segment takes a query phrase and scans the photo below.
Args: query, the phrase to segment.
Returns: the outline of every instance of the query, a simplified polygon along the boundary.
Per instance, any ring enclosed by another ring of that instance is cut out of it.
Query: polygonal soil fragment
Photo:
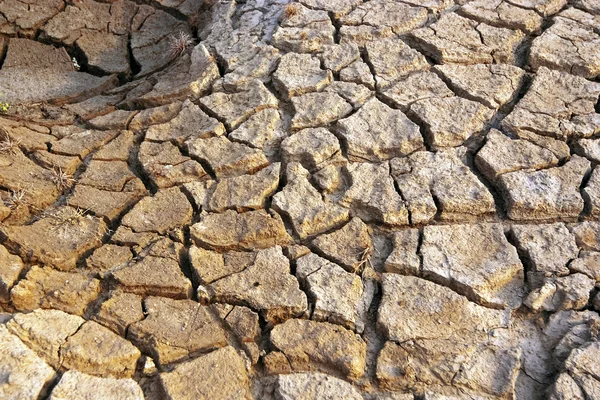
[[[392,109],[377,99],[371,99],[356,113],[349,118],[338,121],[336,129],[347,148],[348,157],[350,161],[369,161],[374,162],[385,161],[395,157],[401,157],[423,148],[423,140],[418,126],[405,116],[401,111]]]
[[[356,61],[360,59],[360,54],[358,46],[351,44],[343,44],[339,45],[327,46],[319,56],[325,69],[328,69],[334,72],[339,72],[341,69],[346,67]]]
[[[571,160],[562,166],[538,171],[522,171],[512,172],[502,175],[498,180],[498,186],[502,192],[506,202],[509,218],[513,220],[545,220],[575,218],[584,210],[584,201],[579,191],[580,186],[585,175],[589,172],[590,162],[580,156],[573,156]]]
[[[389,102],[395,107],[400,109],[405,112],[409,109],[410,105],[419,100],[430,98],[441,98],[454,96],[454,94],[438,76],[437,74],[429,71],[417,72],[412,74],[405,78],[401,79],[381,93],[382,98]]]
[[[370,89],[375,89],[375,81],[373,76],[368,65],[364,62],[359,60],[354,62],[345,68],[340,71],[340,80],[346,82],[352,82],[364,85]]]
[[[319,91],[329,84],[333,79],[331,71],[321,70],[320,63],[318,59],[307,54],[301,54],[289,53],[281,57],[277,70],[273,75],[273,82],[278,91],[287,98],[289,98],[310,92]]]
[[[597,32],[597,22],[589,25],[570,18],[568,9],[563,16],[563,12],[554,18],[554,24],[533,41],[530,52],[530,64],[534,70],[543,66],[568,72],[586,78],[592,79],[600,75],[600,36]],[[588,13],[585,18],[593,18]]]
[[[8,249],[21,255],[23,259],[33,263],[38,262],[63,270],[70,270],[74,268],[80,257],[90,250],[100,245],[107,228],[101,219],[84,214],[69,207],[63,207],[49,211],[41,218],[30,225],[22,226],[6,226],[1,229],[2,234],[8,239],[3,243]]]
[[[85,210],[90,212],[97,216],[103,217],[112,222],[116,219],[127,209],[136,203],[146,193],[144,189],[141,193],[139,189],[143,189],[143,183],[137,178],[131,183],[139,183],[138,187],[131,191],[126,185],[123,192],[108,191],[95,188],[95,187],[77,184],[67,201],[70,206],[80,210]]]
[[[443,65],[435,66],[434,69],[438,71],[446,78],[453,89],[461,96],[480,102],[485,106],[489,108],[496,109],[513,100],[517,94],[523,82],[525,76],[525,72],[519,68],[508,64],[479,64],[466,66],[456,65]]]
[[[179,262],[182,251],[182,245],[165,238],[153,243],[142,255],[125,267],[110,273],[111,278],[119,288],[126,292],[137,294],[142,296],[151,295],[181,299],[192,298],[192,285],[190,281],[183,273],[180,267]]]
[[[366,306],[362,301],[363,291],[363,283],[357,275],[345,271],[339,266],[311,253],[296,260],[296,275],[301,283],[306,287],[309,299],[313,304],[311,320],[320,321],[325,321],[343,326],[361,333],[365,327],[363,319]]]
[[[354,272],[364,267],[367,262],[367,258],[370,257],[372,250],[372,244],[367,225],[359,218],[355,217],[350,222],[340,229],[330,233],[321,235],[312,241],[312,245],[322,254],[340,265],[350,272]]]
[[[317,169],[323,163],[337,160],[341,154],[340,144],[337,138],[328,130],[324,128],[314,128],[312,129],[304,129],[284,139],[281,144],[281,154],[283,161],[287,163],[296,162],[300,163],[305,168],[309,170]]]
[[[187,148],[191,156],[198,158],[209,165],[213,173],[219,178],[253,173],[269,164],[263,152],[259,149],[255,149],[247,145],[231,141],[223,136],[206,139],[198,139],[187,142]]]
[[[497,308],[519,308],[524,291],[524,272],[516,250],[506,239],[501,224],[478,224],[476,225],[427,226],[423,230],[423,242],[420,249],[423,260],[422,275],[436,282],[450,287],[480,304]],[[480,249],[474,252],[474,248]]]
[[[387,39],[371,42],[366,45],[367,61],[373,70],[378,89],[385,88],[401,77],[415,71],[426,70],[429,66],[424,56],[417,51],[411,48],[399,39],[396,38],[392,39]]]
[[[421,260],[417,253],[420,235],[418,229],[407,229],[400,231],[394,232],[392,239],[392,251],[385,261],[384,266],[385,272],[391,272],[406,275],[418,275],[419,273]]]
[[[181,144],[190,139],[206,138],[214,136],[219,136],[225,134],[225,129],[222,123],[204,113],[199,107],[191,102],[186,100],[176,117],[164,123],[150,126],[146,133],[145,139],[151,141],[176,141]]]
[[[307,53],[320,52],[327,46],[334,44],[334,37],[335,29],[327,12],[314,10],[310,8],[305,7],[300,4],[291,4],[287,6],[291,10],[283,13],[280,21],[280,25],[273,34],[272,44],[279,49],[286,52]]]
[[[107,74],[118,74],[127,75],[130,71],[130,67],[128,49],[128,40],[127,36],[91,31],[86,31],[75,43],[78,49],[85,55],[88,68],[93,71],[97,71]]]
[[[22,280],[11,289],[11,302],[17,310],[26,311],[31,311],[39,308],[60,310],[68,313],[83,316],[89,304],[97,298],[101,290],[100,281],[81,274],[56,271],[49,268],[40,268],[34,265]]]
[[[5,381],[0,388],[0,394],[3,398],[12,399],[35,400],[45,395],[48,387],[55,377],[55,373],[53,369],[24,344],[20,339],[9,333],[7,329],[4,325],[0,325],[0,364],[2,365],[5,376],[10,378]]]
[[[280,163],[275,163],[251,175],[243,175],[236,177],[226,178],[216,183],[208,201],[204,206],[203,209],[214,212],[221,212],[229,209],[233,209],[240,212],[250,210],[257,210],[265,207],[267,198],[275,192],[279,184]]]
[[[493,129],[486,135],[486,143],[476,156],[475,161],[479,171],[492,181],[496,181],[503,174],[520,170],[538,170],[555,166],[560,162],[551,151],[526,140],[510,138],[499,131]]]
[[[210,177],[206,172],[200,163],[188,157],[182,155],[178,147],[170,142],[155,143],[155,142],[144,141],[140,146],[138,156],[139,162],[144,170],[157,188],[166,188],[190,182],[209,179]]]
[[[410,214],[411,224],[428,223],[439,212],[439,219],[447,221],[460,221],[471,220],[493,214],[495,210],[494,198],[486,187],[468,167],[465,160],[465,148],[454,149],[442,150],[435,153],[427,152],[417,152],[406,158],[396,158],[391,161],[391,173],[405,201]]]
[[[12,287],[17,281],[21,272],[23,269],[24,265],[20,257],[10,254],[4,246],[0,245],[0,305],[9,302],[9,294]]]
[[[295,232],[298,236],[302,239],[327,231],[334,227],[339,225],[348,219],[348,210],[328,200],[324,200],[321,194],[317,190],[309,181],[309,172],[298,163],[294,162],[288,164],[286,176],[287,176],[287,184],[282,190],[273,196],[272,208],[281,214],[286,216],[290,219]],[[303,199],[299,204],[298,199]]]
[[[201,214],[199,222],[191,226],[190,231],[191,238],[195,243],[204,245],[216,250],[251,250],[271,247],[275,245],[285,245],[293,242],[286,230],[281,218],[278,214],[270,215],[265,210],[260,210],[241,213],[231,210],[218,214]]]
[[[389,340],[379,355],[377,366],[377,378],[381,386],[389,390],[406,390],[410,388],[429,388],[454,385],[500,396],[511,393],[514,388],[514,379],[519,367],[519,350],[497,347],[488,343],[488,332],[508,327],[508,312],[480,307],[447,288],[416,277],[406,277],[394,274],[383,274],[383,297],[378,313],[378,328]],[[496,369],[498,365],[504,365],[501,370]],[[462,379],[456,380],[457,375]],[[420,292],[420,296],[413,295]]]
[[[388,2],[384,0],[374,0],[362,4],[355,8],[348,14],[339,19],[343,25],[366,25],[376,27],[388,26],[397,36],[406,33],[417,27],[423,25],[427,20],[427,9],[420,7],[413,7],[407,4],[400,2]]]
[[[200,102],[210,113],[223,122],[228,129],[233,130],[255,113],[266,108],[277,108],[278,102],[275,96],[259,81],[252,81],[247,84],[222,92],[216,92],[206,97],[201,98]]]
[[[522,31],[494,27],[462,17],[455,13],[444,14],[437,22],[428,27],[415,30],[410,33],[411,37],[420,50],[442,64],[450,63],[471,64],[514,63],[516,50],[524,37]]]
[[[433,97],[417,101],[410,106],[410,112],[425,125],[425,135],[430,146],[434,149],[460,146],[473,136],[482,132],[493,115],[493,111],[477,102],[457,97],[437,98]]]
[[[133,323],[141,320],[145,317],[142,307],[142,297],[138,295],[130,293],[126,293],[119,291],[113,291],[109,299],[102,303],[98,311],[92,319],[122,336],[126,335],[128,327]]]
[[[203,306],[191,300],[174,300],[157,297],[149,297],[144,300],[146,318],[142,321],[133,323],[128,329],[127,338],[147,353],[151,354],[160,365],[164,365],[190,357],[200,352],[206,352],[227,345],[225,333],[210,307]]]
[[[590,215],[594,217],[600,216],[600,168],[596,167],[592,173],[590,178],[585,187],[582,191],[582,195],[583,195],[586,202],[586,212]]]
[[[62,368],[73,369],[95,376],[118,378],[133,377],[137,361],[141,354],[139,350],[126,340],[104,327],[93,321],[86,321],[76,333],[68,338],[65,344],[60,351],[63,358]]]
[[[307,307],[306,295],[300,290],[298,281],[290,273],[290,266],[289,261],[283,254],[280,246],[264,250],[258,250],[253,261],[240,272],[231,274],[199,288],[199,295],[207,295],[213,301],[246,306],[261,313],[268,322],[275,323],[303,314]]]
[[[600,139],[579,139],[574,145],[574,152],[579,155],[587,158],[591,161],[598,163],[600,163]]]
[[[29,37],[34,36],[36,32],[43,24],[61,11],[65,6],[63,0],[52,0],[29,3],[25,3],[15,0],[0,3],[0,12],[4,16],[3,22],[0,26],[0,31],[5,34],[13,34],[17,33],[21,36]]]
[[[295,112],[292,122],[292,129],[299,129],[322,126],[325,126],[347,115],[352,112],[353,108],[343,97],[333,92],[326,91],[318,93],[311,93],[292,98],[292,102]]]
[[[542,17],[536,10],[523,8],[513,4],[511,2],[502,0],[477,0],[466,4],[461,8],[461,12],[467,16],[479,21],[492,25],[521,30],[528,33],[537,31],[541,28],[543,21]],[[566,1],[562,0],[560,1],[566,3]]]
[[[21,339],[27,346],[33,350],[49,364],[54,368],[60,368],[62,361],[61,349],[69,337],[76,333],[79,328],[85,321],[83,318],[57,310],[47,310],[37,309],[30,313],[24,314],[20,313],[15,315],[6,325],[9,331]]]
[[[504,128],[521,136],[527,133],[552,137],[558,139],[564,140],[571,137],[588,137],[599,131],[600,117],[595,111],[594,107],[600,94],[600,84],[559,71],[552,71],[544,67],[540,67],[531,86],[525,96],[521,99],[512,112],[501,122]]]
[[[577,258],[579,250],[575,240],[575,236],[570,232],[563,223],[555,223],[553,224],[529,225],[513,225],[511,231],[517,248],[526,258],[529,267],[528,274],[528,281],[532,287],[539,286],[544,278],[562,276],[569,274],[569,269],[567,265],[571,260]]]
[[[217,280],[235,273],[241,272],[254,263],[256,256],[256,252],[234,251],[220,253],[198,247],[192,245],[189,250],[189,258],[191,263],[194,282],[200,285],[209,284]]]
[[[249,400],[253,398],[250,391],[248,374],[244,363],[244,359],[238,355],[233,347],[229,346],[177,365],[172,371],[160,374],[160,381],[168,398],[180,400],[194,400],[200,398],[208,398],[216,400],[225,400],[232,399]]]
[[[102,378],[89,375],[73,370],[66,372],[61,378],[58,384],[53,388],[50,399],[53,400],[66,400],[76,398],[101,398],[105,400],[143,400],[144,396],[143,392],[139,385],[132,379],[124,379]]]
[[[178,187],[161,190],[151,197],[146,197],[139,201],[129,213],[122,219],[122,224],[130,228],[136,232],[154,232],[163,234],[170,230],[182,227],[191,222],[193,211],[192,207],[187,198]]]
[[[352,380],[362,377],[365,372],[366,360],[366,345],[361,337],[346,329],[326,322],[316,322],[308,320],[292,319],[282,324],[276,325],[271,332],[270,339],[271,345],[274,350],[265,357],[264,361],[267,368],[270,372],[287,372],[318,371],[327,372],[332,371],[339,373]]]
[[[578,246],[583,250],[587,250],[596,251],[600,252],[600,222],[590,221],[585,221],[569,227],[570,231],[574,234]]]
[[[258,112],[250,117],[236,129],[228,135],[229,139],[246,144],[254,148],[263,149],[267,155],[273,153],[277,153],[279,144],[283,138],[287,134],[282,128],[282,123],[279,110],[268,108]]]
[[[567,276],[545,279],[545,282],[538,288],[530,292],[529,296],[525,299],[524,304],[534,311],[546,311],[553,312],[561,310],[580,310],[588,305],[590,298],[590,294],[594,288],[596,281],[581,273],[576,273]]]
[[[362,395],[350,384],[338,378],[322,373],[295,373],[297,374],[282,375],[278,375],[275,391],[277,398],[283,400],[304,400],[332,398],[342,398],[348,400],[363,400]]]

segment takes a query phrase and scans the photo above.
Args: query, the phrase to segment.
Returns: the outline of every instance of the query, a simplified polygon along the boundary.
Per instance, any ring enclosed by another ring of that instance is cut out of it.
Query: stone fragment
[[[374,72],[377,88],[380,89],[387,87],[400,78],[416,71],[427,70],[429,66],[424,56],[417,51],[411,48],[398,38],[391,38],[371,42],[366,45],[367,61]]]
[[[331,71],[322,70],[318,59],[308,54],[304,54],[288,53],[281,57],[277,70],[273,75],[273,82],[278,91],[285,97],[289,98],[311,92],[320,91],[332,81],[333,77]]]
[[[192,156],[200,159],[208,164],[217,178],[220,178],[250,174],[268,165],[269,163],[263,152],[259,149],[252,148],[244,144],[233,142],[223,136],[206,139],[199,139],[187,142],[187,149]]]
[[[349,161],[365,161],[376,162],[385,161],[395,157],[401,157],[423,148],[423,140],[418,126],[409,119],[401,111],[393,109],[376,99],[371,99],[365,103],[361,109],[350,117],[339,121],[336,129],[347,149]]]
[[[92,321],[86,321],[76,333],[68,338],[66,343],[61,350],[63,361],[62,367],[68,369],[75,369],[81,372],[100,377],[122,378],[133,377],[137,361],[141,354],[139,350],[130,343],[110,330]]]
[[[325,91],[326,92],[310,93],[292,98],[292,102],[295,112],[292,122],[292,129],[301,129],[328,125],[345,116],[352,112],[353,108],[343,97],[333,92]]]
[[[334,72],[339,72],[341,69],[346,67],[356,61],[360,59],[360,54],[358,46],[351,44],[339,44],[325,47],[323,51],[319,56],[325,69],[328,69]]]
[[[180,360],[192,357],[202,352],[207,352],[227,345],[225,332],[211,309],[191,300],[174,300],[157,297],[149,297],[144,300],[146,319],[131,324],[127,333],[127,338],[144,352],[152,355],[153,360],[163,366]]]
[[[198,106],[186,99],[181,108],[181,111],[172,119],[167,122],[150,126],[146,133],[145,139],[151,141],[176,141],[181,144],[187,140],[192,139],[202,139],[225,134],[225,128],[222,123],[204,113]]]
[[[543,22],[543,17],[536,10],[523,8],[521,4],[513,4],[509,1],[497,0],[488,1],[482,0],[476,0],[464,5],[461,9],[465,16],[472,18],[478,21],[487,23],[487,24],[520,30],[529,33],[540,30]]]
[[[579,250],[575,240],[575,236],[567,229],[564,223],[555,223],[553,224],[529,225],[513,225],[511,229],[517,248],[526,258],[529,265],[528,280],[535,287],[543,278],[550,277],[564,276],[570,274],[567,265],[572,259],[578,258]]]
[[[251,394],[248,374],[245,367],[243,359],[238,355],[233,347],[228,346],[197,358],[177,365],[171,372],[160,373],[160,382],[168,398],[175,400],[193,400],[199,398],[208,398],[216,400],[238,399],[243,400],[249,400],[253,398]]]
[[[293,241],[287,232],[281,219],[277,214],[271,215],[263,210],[252,211],[244,213],[237,213],[231,209],[219,214],[201,214],[199,222],[191,226],[190,231],[191,238],[196,244],[219,250],[251,250],[271,247],[278,244],[283,245],[289,244]]]
[[[417,152],[406,158],[396,158],[391,161],[391,173],[405,201],[410,214],[411,223],[416,224],[429,222],[439,210],[439,219],[449,221],[465,221],[477,219],[495,213],[495,206],[493,198],[490,192],[469,168],[465,161],[464,148],[441,150],[435,153],[427,152]]]
[[[272,205],[274,210],[290,219],[295,232],[301,239],[325,232],[339,225],[347,220],[349,216],[348,210],[328,200],[324,200],[322,196],[309,181],[309,172],[298,163],[294,162],[287,165],[287,184],[282,190],[273,196]],[[298,199],[303,199],[299,204]]]
[[[517,171],[504,174],[498,180],[498,185],[506,201],[509,218],[513,220],[549,220],[571,218],[577,218],[584,209],[584,201],[579,191],[580,186],[584,177],[588,172],[590,167],[590,162],[583,158],[575,155],[565,165],[538,171]]]
[[[587,158],[593,162],[600,163],[600,139],[579,139],[574,145],[574,151],[579,155]]]
[[[363,398],[359,392],[350,384],[342,380],[326,374],[320,373],[297,373],[288,375],[278,375],[275,392],[277,400],[301,400],[342,398],[348,400],[362,400]]]
[[[276,359],[274,355],[282,352],[288,365],[273,365],[273,369],[290,368],[293,372],[312,371],[326,371],[333,370],[352,380],[358,379],[364,375],[366,363],[366,345],[361,337],[341,327],[325,322],[316,322],[308,320],[292,319],[282,324],[276,325],[271,332],[270,341],[272,346],[275,351],[269,354],[266,358]]]
[[[494,182],[502,175],[506,173],[522,170],[537,170],[557,166],[559,161],[551,151],[526,140],[520,139],[512,139],[505,135],[499,131],[493,129],[488,132],[486,139],[486,143],[476,156],[475,163],[479,171],[487,177],[490,181]]]
[[[423,276],[435,282],[449,287],[479,304],[496,308],[519,308],[524,292],[524,271],[516,250],[506,239],[501,224],[478,224],[471,225],[426,226],[423,231],[423,241],[420,248],[420,253],[423,259],[422,272]]]
[[[454,94],[439,77],[435,72],[425,71],[422,72],[416,72],[406,77],[401,79],[383,91],[381,96],[395,107],[405,112],[409,109],[410,105],[419,100],[430,98],[442,98],[455,96]]]
[[[385,272],[391,272],[406,275],[419,275],[421,259],[417,254],[417,250],[419,245],[419,231],[416,229],[408,229],[394,232],[392,239],[392,251],[385,261],[384,266]]]
[[[554,18],[554,23],[532,42],[529,61],[534,70],[543,67],[560,70],[586,78],[592,79],[600,75],[600,36],[597,30],[597,23],[590,25],[569,18],[568,14],[563,17],[562,13]]]
[[[600,168],[596,167],[593,171],[586,185],[582,191],[582,195],[586,203],[586,212],[593,217],[600,216]]]
[[[348,271],[355,272],[362,269],[365,265],[372,252],[372,244],[367,225],[359,218],[355,217],[348,223],[340,229],[330,233],[321,235],[314,239],[312,244],[317,250],[328,258],[339,264]]]
[[[224,277],[213,282],[205,288],[213,301],[246,306],[261,313],[268,322],[275,323],[294,317],[302,315],[307,307],[306,295],[299,288],[299,283],[290,273],[290,266],[289,261],[283,254],[280,246],[276,246],[265,250],[258,250],[254,260],[242,271]]]
[[[375,89],[375,81],[373,76],[369,67],[365,62],[359,60],[354,62],[340,71],[340,80],[346,82],[352,82],[364,85],[370,89]]]
[[[357,275],[345,271],[339,266],[311,253],[296,260],[296,275],[307,289],[309,299],[313,304],[312,319],[316,321],[325,321],[343,326],[361,333],[364,328],[364,321],[362,321],[364,306],[361,302],[363,294],[363,283]]]
[[[17,281],[24,267],[24,265],[20,257],[15,255],[10,254],[4,246],[0,245],[0,304],[4,304],[9,302],[10,290]]]
[[[525,71],[515,66],[507,64],[477,64],[475,65],[439,65],[434,67],[436,71],[440,72],[458,95],[481,103],[485,106],[492,109],[497,109],[514,100],[525,78]]]
[[[600,93],[600,84],[560,71],[552,71],[542,65],[537,71],[531,87],[509,115],[502,122],[502,127],[524,138],[526,134],[537,134],[561,140],[572,138],[590,137],[599,131],[599,117],[594,108]]]
[[[293,4],[289,6],[292,11],[284,12],[279,27],[277,27],[273,34],[272,45],[285,52],[308,53],[313,53],[320,52],[326,47],[334,44],[334,39],[335,29],[327,12],[305,7],[301,4]]]
[[[221,212],[230,209],[240,212],[265,208],[267,198],[275,192],[279,184],[280,163],[275,163],[251,175],[243,175],[236,177],[226,178],[216,183],[215,187],[206,205],[203,209],[213,212]]]
[[[251,81],[250,83],[233,89],[232,91],[216,92],[200,99],[200,103],[220,120],[224,123],[227,128],[231,130],[235,129],[252,115],[261,110],[267,108],[278,108],[278,102],[275,96],[259,81]]]
[[[53,389],[49,400],[82,400],[94,398],[101,398],[107,400],[144,400],[144,395],[142,389],[134,380],[130,379],[101,378],[85,374],[77,371],[72,370],[64,373],[59,382]]]
[[[134,323],[144,318],[144,312],[142,308],[142,297],[136,294],[113,291],[108,299],[102,303],[98,311],[92,319],[122,336],[126,336],[129,326]]]
[[[388,26],[397,35],[405,34],[413,29],[423,25],[427,20],[427,9],[420,7],[414,7],[401,2],[387,2],[383,0],[376,0],[361,4],[355,8],[348,14],[342,17],[339,21],[344,25],[365,25],[377,27]]]
[[[192,207],[187,198],[178,187],[160,190],[153,196],[146,197],[136,204],[130,212],[123,217],[122,224],[130,228],[136,232],[154,232],[163,234],[170,230],[182,227],[191,222],[193,211]]]
[[[389,165],[385,163],[378,164],[358,163],[352,163],[347,166],[347,171],[351,178],[351,185],[340,200],[339,203],[344,206],[350,208],[353,216],[357,216],[367,222],[379,222],[393,226],[404,225],[409,223],[407,210],[402,199],[395,189],[393,180],[389,171]]]
[[[581,251],[578,258],[572,261],[569,265],[569,270],[575,272],[582,273],[595,280],[596,281],[600,281],[600,252]]]
[[[4,325],[0,325],[0,362],[5,380],[0,387],[0,397],[8,399],[12,399],[35,400],[46,395],[47,388],[50,386],[55,377],[55,371],[31,350],[18,338],[10,333]]]
[[[62,363],[62,359],[61,348],[69,337],[76,333],[85,320],[78,316],[68,314],[58,310],[47,310],[37,309],[30,313],[24,314],[20,313],[15,315],[6,325],[9,331],[16,336],[54,368],[59,369]]]
[[[459,97],[451,97],[441,98],[431,97],[413,103],[410,107],[410,111],[425,127],[425,137],[433,149],[461,146],[472,137],[477,135],[484,130],[493,113],[490,109],[477,102]]]
[[[83,316],[90,303],[96,299],[100,293],[101,289],[99,280],[89,278],[81,274],[57,271],[49,268],[40,268],[34,265],[23,279],[11,289],[11,302],[16,309],[22,311],[31,311],[39,308],[60,310],[68,313]]]
[[[297,162],[302,164],[302,166],[310,171],[319,168],[325,163],[336,160],[341,154],[340,144],[337,138],[328,130],[324,128],[313,128],[302,130],[284,139],[281,144],[281,153],[282,160],[286,163]]]

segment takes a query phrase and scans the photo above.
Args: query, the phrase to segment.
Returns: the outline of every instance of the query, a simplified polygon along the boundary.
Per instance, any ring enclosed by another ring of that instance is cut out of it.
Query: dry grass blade
[[[56,185],[57,189],[62,190],[70,189],[75,182],[72,175],[66,173],[59,167],[54,167],[52,171],[52,176],[51,174],[50,180]]]
[[[5,205],[11,209],[15,209],[21,205],[26,205],[27,203],[26,198],[26,194],[24,190],[18,190],[16,191],[12,191],[10,196],[4,201]]]
[[[0,154],[8,154],[17,155],[21,141],[19,140],[15,140],[10,137],[6,131],[2,130],[0,132]]]

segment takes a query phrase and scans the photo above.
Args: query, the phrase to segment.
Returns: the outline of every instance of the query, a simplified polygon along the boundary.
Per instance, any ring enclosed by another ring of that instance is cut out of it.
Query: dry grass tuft
[[[71,188],[75,182],[72,175],[66,173],[59,167],[54,167],[51,172],[50,180],[56,185],[57,189],[62,190],[60,191],[66,190]]]
[[[289,3],[285,8],[283,12],[283,18],[286,20],[291,18],[295,16],[299,13],[299,7],[297,3]]]
[[[185,53],[187,49],[194,45],[195,41],[193,37],[189,34],[180,30],[178,33],[169,37],[169,55],[172,59],[180,56]]]
[[[7,207],[11,209],[15,209],[22,205],[27,205],[26,194],[24,190],[18,190],[16,191],[12,191],[10,196],[8,198],[4,200],[4,202]]]
[[[15,140],[10,137],[6,131],[2,130],[0,133],[0,154],[8,154],[15,155],[18,153],[21,142],[20,140]]]

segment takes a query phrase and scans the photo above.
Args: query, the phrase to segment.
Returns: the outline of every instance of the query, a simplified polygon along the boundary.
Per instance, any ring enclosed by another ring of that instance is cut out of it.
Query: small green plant
[[[0,102],[0,113],[7,113],[10,107],[9,103],[5,102]]]

